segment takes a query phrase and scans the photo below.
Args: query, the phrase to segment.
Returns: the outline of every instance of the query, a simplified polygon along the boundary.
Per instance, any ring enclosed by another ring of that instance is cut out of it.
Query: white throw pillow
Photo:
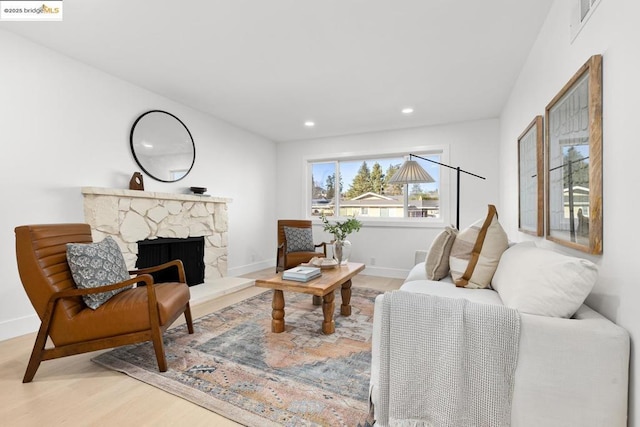
[[[595,285],[598,275],[597,268],[595,264],[585,259],[564,255],[548,249],[539,248],[532,242],[523,242],[513,246],[503,253],[492,281],[492,286],[499,294],[504,304],[523,313],[545,316],[569,318],[575,313],[582,304]]]

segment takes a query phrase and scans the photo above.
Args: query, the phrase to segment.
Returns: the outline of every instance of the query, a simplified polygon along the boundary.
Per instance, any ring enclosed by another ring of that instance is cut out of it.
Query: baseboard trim
[[[209,301],[254,285],[255,281],[252,279],[229,276],[209,281],[205,281],[204,283],[189,287],[191,296],[190,303],[193,306]]]
[[[23,335],[36,332],[40,326],[40,320],[36,313],[32,315],[0,322],[0,341],[2,341]]]
[[[237,267],[229,268],[227,274],[229,276],[237,277],[252,273],[258,271],[270,268],[273,268],[275,274],[275,262],[272,260],[268,261],[263,261],[242,266]]]
[[[407,277],[409,270],[401,269],[389,268],[376,266],[372,266],[366,265],[366,268],[359,274],[366,275],[382,277],[391,278],[403,279]]]

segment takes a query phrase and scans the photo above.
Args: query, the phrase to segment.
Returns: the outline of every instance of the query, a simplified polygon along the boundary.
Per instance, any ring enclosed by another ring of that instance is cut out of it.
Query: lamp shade
[[[392,177],[388,183],[394,184],[417,183],[425,183],[436,182],[415,160],[407,160],[402,166]]]

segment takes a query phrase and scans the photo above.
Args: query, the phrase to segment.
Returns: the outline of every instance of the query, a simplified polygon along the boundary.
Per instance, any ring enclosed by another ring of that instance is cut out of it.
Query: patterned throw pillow
[[[452,246],[450,257],[450,268],[452,278],[457,287],[476,288],[487,288],[490,284],[502,254],[508,247],[508,238],[498,221],[498,216],[495,206],[489,205],[488,216],[483,220],[479,220],[468,228],[459,232]]]
[[[427,279],[438,281],[445,277],[449,274],[449,260],[451,249],[454,243],[458,231],[454,228],[447,226],[434,240],[430,247],[425,260],[425,266]]]
[[[116,242],[109,236],[100,242],[86,244],[72,243],[67,244],[67,261],[70,267],[74,281],[78,288],[95,288],[121,282],[130,278],[124,258]],[[91,295],[83,296],[84,302],[91,308],[95,310],[113,296],[127,288]]]
[[[284,230],[286,241],[286,253],[295,252],[312,252],[316,250],[313,242],[312,232],[311,228],[286,227],[285,225]]]

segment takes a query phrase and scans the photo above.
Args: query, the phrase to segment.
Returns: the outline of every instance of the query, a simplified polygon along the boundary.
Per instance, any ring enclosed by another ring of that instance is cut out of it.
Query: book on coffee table
[[[282,277],[283,279],[287,280],[291,280],[303,282],[306,282],[320,276],[321,274],[321,269],[316,267],[299,266],[284,271]]]

